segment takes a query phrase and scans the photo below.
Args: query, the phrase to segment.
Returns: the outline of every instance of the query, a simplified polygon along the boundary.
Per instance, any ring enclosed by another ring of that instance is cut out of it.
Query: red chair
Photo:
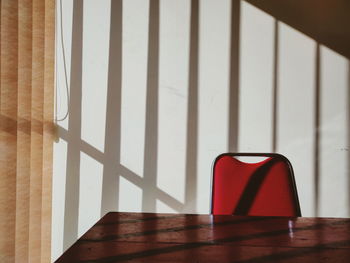
[[[218,156],[215,160],[213,168],[212,190],[211,213],[215,215],[224,214],[261,216],[301,216],[301,214],[292,166],[286,157],[282,155],[273,153],[226,153]],[[237,159],[244,156],[249,157],[267,157],[263,160],[255,163],[247,163]]]

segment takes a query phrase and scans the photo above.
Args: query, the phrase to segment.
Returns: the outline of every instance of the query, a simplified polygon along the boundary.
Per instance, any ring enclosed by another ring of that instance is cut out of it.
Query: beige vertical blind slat
[[[31,130],[31,150],[30,161],[31,165],[30,178],[30,200],[29,223],[29,262],[40,262],[41,258],[41,217],[42,189],[43,141],[43,108],[44,68],[44,45],[45,23],[44,17],[45,3],[41,0],[33,0],[33,42],[32,79],[32,93]]]
[[[32,68],[32,1],[19,0],[18,7],[18,65],[20,65],[18,68],[18,109],[17,132],[17,142],[18,146],[17,153],[17,160],[16,209],[16,241],[15,262],[28,262],[29,227],[29,207],[30,193],[29,189],[30,179],[30,164],[31,138],[30,134],[31,126],[31,90]]]
[[[17,145],[17,80],[18,52],[17,48],[18,36],[17,17],[18,19],[17,1],[13,0],[1,0],[1,77],[0,84],[1,88],[0,105],[0,174],[0,212],[1,216],[0,225],[0,262],[6,263],[11,261],[13,257],[15,249],[16,196],[16,167]]]
[[[1,18],[0,23],[1,34],[0,45],[0,72],[1,77],[0,86],[0,216],[0,262],[51,262],[51,215],[52,171],[53,123],[54,60],[55,0],[1,0],[0,5]]]
[[[53,105],[54,97],[54,82],[55,36],[55,0],[45,0],[45,39],[44,84],[44,105],[43,116],[44,120],[43,139],[43,178],[42,184],[43,188],[42,197],[42,220],[41,241],[42,239],[41,248],[41,263],[49,262],[51,258],[51,217],[52,211],[51,207],[52,201],[52,182],[51,177],[53,153],[53,128],[52,121],[54,117],[54,109]]]

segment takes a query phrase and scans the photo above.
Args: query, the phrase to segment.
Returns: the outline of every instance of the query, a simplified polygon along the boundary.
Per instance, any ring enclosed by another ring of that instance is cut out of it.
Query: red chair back
[[[286,157],[279,154],[261,153],[226,153],[217,157],[214,163],[213,172],[211,213],[215,215],[224,214],[266,216],[301,216],[301,214],[292,166]],[[264,160],[256,163],[247,163],[236,159],[240,156],[255,156],[268,157]]]

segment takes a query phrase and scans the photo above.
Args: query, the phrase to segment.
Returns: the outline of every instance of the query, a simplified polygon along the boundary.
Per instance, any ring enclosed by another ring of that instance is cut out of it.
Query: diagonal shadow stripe
[[[272,237],[284,234],[288,234],[290,233],[290,229],[288,228],[286,229],[276,230],[272,231],[253,234],[242,236],[225,238],[216,240],[217,243],[226,243],[240,241],[248,240],[258,238]],[[335,222],[329,223],[320,223],[308,226],[293,228],[293,233],[308,230],[314,230],[319,229],[325,226],[334,226],[339,225],[350,224],[350,220],[346,219]]]
[[[111,235],[98,239],[85,239],[81,238],[78,242],[98,242],[111,241],[124,238],[135,237],[151,235],[163,233],[178,232],[186,230],[192,230],[210,227],[214,226],[212,225],[219,226],[232,225],[237,224],[256,221],[261,221],[266,220],[269,218],[261,217],[253,217],[248,219],[234,220],[216,223],[200,224],[177,227],[168,228],[162,229],[156,229],[147,231],[130,233],[118,235]]]
[[[151,185],[153,186],[150,186],[156,199],[160,200],[170,207],[176,211],[180,212],[184,208],[184,204],[179,201],[164,191],[159,188],[155,185]],[[146,179],[141,177],[126,167],[120,164],[119,166],[119,170],[123,178],[136,185],[141,188],[144,188],[146,184],[145,183]]]
[[[36,119],[32,117],[30,120],[28,120],[24,118],[19,117],[15,120],[6,116],[2,114],[0,114],[0,122],[2,125],[0,126],[0,130],[10,134],[14,135],[19,131],[29,135],[32,133],[30,132],[35,132],[40,135],[44,134],[43,133],[43,128],[45,125],[50,127],[51,133],[53,130],[52,123],[47,121],[43,122]]]
[[[290,251],[272,254],[273,255],[268,255],[260,257],[257,257],[246,260],[236,261],[238,263],[251,263],[270,262],[277,262],[281,260],[284,260],[292,258],[306,255],[312,253],[319,252],[319,250],[328,250],[341,249],[345,249],[343,248],[335,248],[333,247],[339,246],[350,245],[350,240],[343,240],[345,241],[334,242],[326,244],[323,244],[308,248],[297,249]],[[317,261],[316,258],[315,261]]]
[[[260,189],[264,181],[268,174],[268,172],[272,167],[273,165],[279,161],[278,159],[274,158],[273,158],[269,160],[264,164],[256,169],[250,178],[238,202],[238,203],[233,212],[234,215],[247,215],[250,209],[253,204],[258,192]]]
[[[89,156],[102,164],[108,162],[107,158],[104,153],[94,147],[83,140],[74,140],[75,143],[79,144],[80,150]],[[179,212],[183,210],[184,204],[179,201],[164,191],[160,189],[155,185],[154,193],[156,198],[160,200],[173,209]],[[145,183],[144,184],[145,179],[141,177],[126,167],[120,164],[115,164],[114,168],[120,172],[120,176],[141,188],[143,188]],[[70,143],[72,141],[70,137],[70,132],[58,125],[57,131],[58,129],[58,134],[60,138]]]
[[[282,229],[284,230],[279,230],[248,235],[244,236],[235,237],[219,239],[208,241],[187,243],[164,248],[160,248],[143,251],[115,256],[106,257],[95,260],[83,260],[78,262],[93,263],[100,262],[102,263],[117,262],[130,260],[138,258],[148,257],[162,254],[197,248],[205,246],[217,245],[225,243],[248,240],[250,239],[261,238],[269,237],[289,233],[289,229]],[[294,232],[306,230],[318,229],[324,226],[347,224],[349,224],[350,222],[348,219],[330,223],[321,223],[310,226],[307,226],[293,229]],[[331,247],[337,245],[349,244],[350,241],[346,241],[334,242],[333,243],[317,245],[313,247],[309,248],[309,251],[313,251],[320,248],[328,248],[336,249]],[[300,248],[295,250],[296,253],[288,252],[286,256],[291,257],[295,254],[300,254]],[[257,261],[250,261],[253,262],[259,262]]]
[[[170,253],[183,250],[192,249],[200,247],[204,245],[212,245],[211,243],[207,243],[205,244],[201,242],[196,243],[184,244],[168,247],[158,249],[154,249],[145,251],[142,251],[130,254],[125,254],[117,256],[109,257],[104,258],[95,260],[82,260],[78,262],[91,263],[108,263],[125,261],[132,260],[137,258],[141,258],[153,256],[166,253]]]
[[[107,225],[118,225],[131,223],[135,223],[147,221],[158,220],[162,220],[178,218],[179,218],[184,216],[181,214],[175,214],[177,215],[167,216],[157,216],[144,218],[134,219],[119,220],[116,222],[107,222],[97,223],[96,226]]]
[[[276,260],[284,260],[290,258],[296,257],[319,251],[320,249],[325,250],[331,250],[335,249],[329,246],[338,245],[338,242],[328,243],[330,244],[321,245],[309,248],[297,248],[291,251],[270,255],[259,258],[255,258],[247,260],[239,261],[234,262],[241,263],[249,263],[270,262],[276,262]],[[131,260],[136,258],[140,258],[153,256],[160,255],[156,250],[148,250],[150,251],[145,251],[134,253],[134,257],[127,254],[112,258],[95,260],[80,261],[78,262],[91,263],[97,263],[95,262],[104,263],[117,262]],[[178,251],[184,249],[192,249],[201,247],[205,245],[209,246],[214,244],[193,243],[187,246],[183,245],[177,246],[178,250],[175,250],[171,247],[162,248],[162,253],[170,253]],[[345,244],[350,244],[350,240],[347,240],[339,242],[340,244],[347,243]]]

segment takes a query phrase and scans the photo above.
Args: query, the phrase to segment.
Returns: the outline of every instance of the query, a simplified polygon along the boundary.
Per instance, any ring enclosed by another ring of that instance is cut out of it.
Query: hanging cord
[[[66,63],[66,59],[63,32],[63,14],[62,16],[63,11],[62,4],[62,0],[59,1],[60,6],[59,10],[60,20],[60,32],[61,44],[63,61],[64,73],[65,82],[65,86],[67,102],[67,110],[65,114],[62,118],[58,118],[57,105],[57,98],[58,82],[58,78],[56,75],[56,86],[55,107],[55,122],[57,125],[57,122],[63,121],[68,117],[70,110],[70,104],[69,89],[67,71]],[[56,48],[56,71],[57,69],[57,50]],[[56,15],[56,29],[57,27],[57,17]]]

